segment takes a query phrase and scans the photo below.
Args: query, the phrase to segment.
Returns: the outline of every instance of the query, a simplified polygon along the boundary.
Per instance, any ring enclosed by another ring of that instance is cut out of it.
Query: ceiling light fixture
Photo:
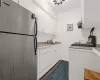
[[[54,0],[53,1],[55,4],[56,5],[64,4],[62,3],[66,0]]]

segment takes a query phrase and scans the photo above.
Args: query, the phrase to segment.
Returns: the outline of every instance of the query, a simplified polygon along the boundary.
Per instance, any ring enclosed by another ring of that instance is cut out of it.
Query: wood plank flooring
[[[85,70],[85,80],[100,80],[100,73],[96,72],[86,69]]]

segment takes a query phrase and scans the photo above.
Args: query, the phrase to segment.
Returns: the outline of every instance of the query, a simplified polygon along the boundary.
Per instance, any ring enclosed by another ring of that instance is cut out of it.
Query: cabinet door
[[[54,48],[54,55],[53,53],[54,57],[54,65],[60,60],[59,57],[59,48],[57,44]]]
[[[52,51],[45,53],[40,55],[40,63],[39,61],[40,65],[39,63],[40,66],[39,72],[40,70],[39,74],[40,78],[41,77],[53,67],[52,64],[52,53],[51,55]]]
[[[84,18],[83,22],[84,24],[83,23],[84,28],[98,27],[100,26],[100,17],[99,19],[100,15],[100,9],[98,9],[100,6],[100,0],[84,0],[83,7],[82,6],[83,12],[83,18],[84,16],[83,20]]]
[[[69,72],[69,79],[72,80],[84,80],[84,70],[85,68],[91,70],[95,71],[100,72],[100,62],[99,64],[100,60],[100,57],[99,57],[94,53],[92,51],[84,50],[77,50],[71,49],[70,52],[70,57]]]
[[[11,0],[17,3],[19,3],[19,0]]]
[[[55,52],[56,56],[57,56],[56,61],[57,63],[60,59],[61,61],[61,54],[60,49],[60,45],[58,45],[55,47]]]
[[[45,13],[45,17],[48,19],[44,19],[46,23],[44,26],[45,32],[47,33],[54,34],[55,32],[55,27],[56,21],[50,17],[50,16]],[[47,22],[47,20],[48,20],[48,21]]]
[[[33,0],[19,0],[19,4],[25,8],[29,10],[30,7],[32,7],[31,4],[32,4],[31,1]],[[29,5],[30,5],[30,6],[29,7]]]
[[[40,55],[40,72],[41,72],[47,68],[51,65],[52,55],[51,56],[52,51],[50,51],[46,53]]]
[[[39,49],[39,54],[38,52],[39,56],[38,54],[38,59],[39,65],[38,63],[39,73],[39,79],[41,77],[47,72],[60,60],[59,55],[60,51],[59,53],[59,46],[57,45],[49,47],[43,49]]]

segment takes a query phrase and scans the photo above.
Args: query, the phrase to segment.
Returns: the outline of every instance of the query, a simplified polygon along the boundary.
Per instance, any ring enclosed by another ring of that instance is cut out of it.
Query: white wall
[[[57,26],[58,30],[57,31],[58,35],[57,40],[62,42],[61,53],[62,59],[67,60],[69,60],[69,50],[68,50],[71,44],[75,42],[78,42],[80,40],[85,40],[82,33],[80,29],[78,29],[77,25],[77,21],[78,23],[81,19],[81,9],[79,8],[72,10],[68,12],[63,13],[58,15],[57,20]],[[73,24],[73,31],[67,31],[67,24]]]

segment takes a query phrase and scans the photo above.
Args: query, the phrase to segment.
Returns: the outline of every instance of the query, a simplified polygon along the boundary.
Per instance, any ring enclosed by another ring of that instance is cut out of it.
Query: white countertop
[[[100,58],[100,48],[92,48],[92,50],[95,54],[96,52],[96,56],[97,54]]]
[[[82,47],[76,46],[72,46],[68,48],[73,49],[84,51],[93,52],[98,56],[100,57],[100,48],[98,47]]]
[[[60,45],[62,43],[58,42],[54,44],[52,44],[40,43],[42,42],[38,43],[38,49],[42,48],[51,47],[56,45]]]
[[[39,44],[38,49],[50,47],[57,45],[60,45],[58,44],[55,44],[51,45],[40,45]]]

